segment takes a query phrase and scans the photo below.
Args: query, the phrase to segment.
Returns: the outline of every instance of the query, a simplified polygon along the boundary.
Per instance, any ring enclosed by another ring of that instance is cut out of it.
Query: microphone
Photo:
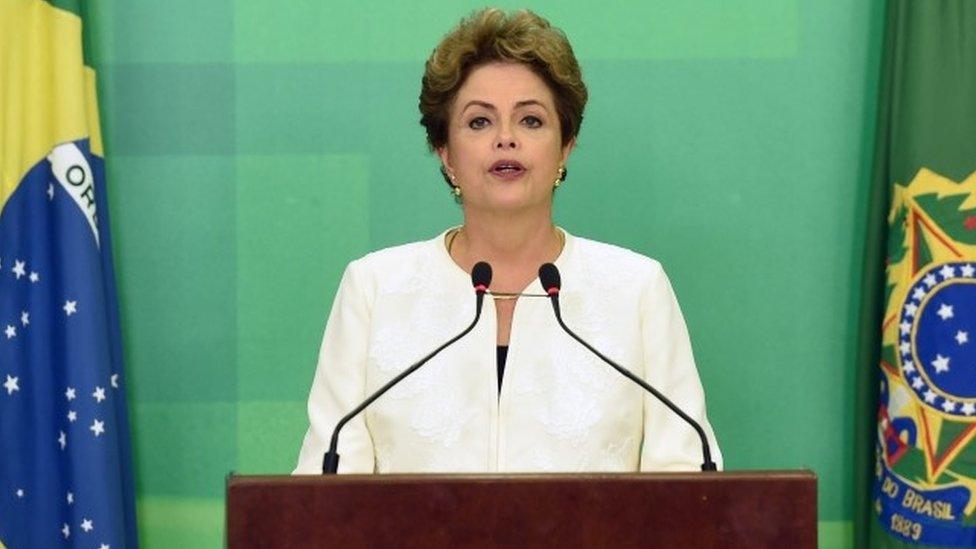
[[[705,433],[700,424],[693,419],[659,391],[625,368],[619,365],[601,353],[571,330],[564,322],[561,315],[559,303],[559,295],[561,288],[561,281],[559,271],[553,263],[545,263],[539,269],[539,278],[544,289],[550,298],[556,318],[559,324],[569,335],[620,373],[646,390],[693,427],[701,439],[703,460],[701,471],[713,471],[717,470],[716,464],[712,461],[710,449]]]
[[[339,420],[332,434],[329,449],[324,455],[322,468],[323,474],[336,474],[340,457],[337,451],[339,433],[344,425],[395,385],[414,372],[443,350],[465,336],[476,326],[481,314],[484,298],[492,278],[492,269],[488,263],[483,261],[475,264],[472,270],[471,279],[476,295],[476,310],[475,317],[471,324],[460,333],[443,344],[389,381],[350,412]]]

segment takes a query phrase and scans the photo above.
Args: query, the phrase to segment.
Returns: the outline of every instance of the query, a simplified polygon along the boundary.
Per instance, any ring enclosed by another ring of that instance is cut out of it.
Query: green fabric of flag
[[[856,546],[885,547],[976,547],[976,2],[965,0],[890,0],[887,6],[884,61],[880,92],[878,129],[871,197],[874,210],[869,213],[859,352],[856,463]]]

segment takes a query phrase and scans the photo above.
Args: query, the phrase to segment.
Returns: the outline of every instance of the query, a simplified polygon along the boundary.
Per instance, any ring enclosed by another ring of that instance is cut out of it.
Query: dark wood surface
[[[816,548],[816,476],[810,471],[757,471],[753,472],[553,475],[404,475],[274,476],[229,476],[227,484],[227,539],[230,548],[260,547],[730,547]]]

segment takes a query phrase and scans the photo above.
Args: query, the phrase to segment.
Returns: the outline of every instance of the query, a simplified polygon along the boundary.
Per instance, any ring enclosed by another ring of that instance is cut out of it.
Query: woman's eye
[[[474,129],[481,129],[487,126],[489,122],[485,117],[477,117],[469,121],[469,128]]]
[[[528,116],[523,119],[523,123],[527,126],[531,128],[536,128],[541,127],[543,123],[541,119],[535,116]]]

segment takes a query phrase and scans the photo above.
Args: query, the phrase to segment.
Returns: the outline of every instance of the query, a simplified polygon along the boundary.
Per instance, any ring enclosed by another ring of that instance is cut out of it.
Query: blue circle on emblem
[[[932,385],[945,393],[960,398],[976,398],[976,284],[959,281],[953,281],[934,292],[921,310],[915,335],[916,356]]]
[[[976,420],[976,264],[957,262],[937,265],[924,272],[909,289],[899,315],[897,352],[903,377],[923,405],[942,413],[969,420]]]

